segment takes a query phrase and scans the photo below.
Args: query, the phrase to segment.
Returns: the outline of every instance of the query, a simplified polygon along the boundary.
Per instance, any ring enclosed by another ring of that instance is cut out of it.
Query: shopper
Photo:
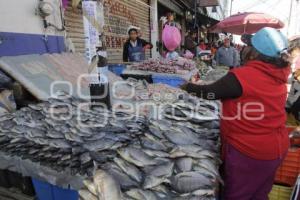
[[[129,37],[129,38],[124,45],[123,52],[123,61],[126,62],[140,62],[144,60],[145,60],[145,50],[153,48],[153,45],[150,43],[138,37],[138,32],[137,28],[133,27],[130,27],[128,31]]]
[[[203,39],[201,39],[200,42],[199,47],[201,52],[202,51],[208,50],[207,49],[207,47]]]
[[[251,52],[252,47],[251,42],[252,35],[248,34],[243,34],[241,38],[241,41],[245,44],[242,48],[240,52],[241,64],[242,65],[247,63],[251,58],[249,57]]]
[[[196,51],[197,44],[195,40],[196,40],[197,36],[197,32],[193,30],[189,32],[188,36],[185,37],[185,50],[187,50],[191,52],[195,55],[196,55],[197,49]]]
[[[181,27],[179,23],[175,22],[175,18],[173,13],[169,12],[166,14],[166,18],[167,20],[163,27],[164,29],[165,25],[173,26],[177,27],[181,32]]]
[[[284,106],[286,101],[287,91],[286,85],[288,76],[290,72],[289,64],[283,60],[281,54],[287,47],[287,41],[283,34],[275,29],[271,28],[263,28],[253,36],[252,40],[253,48],[252,54],[256,58],[242,67],[233,69],[224,77],[210,85],[196,85],[192,83],[185,84],[182,88],[189,92],[206,99],[222,99],[221,128],[222,150],[224,162],[224,173],[225,188],[223,200],[268,200],[268,194],[272,187],[276,171],[286,155],[289,145],[289,139],[287,131],[285,127],[286,117]]]
[[[288,110],[292,115],[296,121],[295,125],[296,124],[299,125],[300,123],[300,36],[294,38],[292,38],[289,45],[290,61],[294,74],[293,72],[294,80],[292,83],[291,91],[287,102],[287,106]]]
[[[224,41],[223,46],[219,48],[216,54],[215,60],[216,58],[216,63],[217,65],[221,65],[226,66],[232,68],[239,66],[239,60],[238,56],[239,56],[236,49],[230,45],[230,40],[229,38],[225,38]]]

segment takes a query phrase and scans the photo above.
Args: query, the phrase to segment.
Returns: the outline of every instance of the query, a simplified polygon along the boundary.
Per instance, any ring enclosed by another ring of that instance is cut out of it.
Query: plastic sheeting
[[[54,54],[34,55],[30,55],[10,57],[4,57],[0,58],[0,69],[1,69],[23,85],[28,91],[38,99],[45,100],[52,96],[56,91],[65,91],[77,97],[82,96],[89,97],[89,83],[87,78],[88,70],[88,64],[82,55],[65,53],[63,54]]]
[[[54,185],[68,189],[69,188],[77,190],[81,189],[83,186],[83,180],[87,177],[77,176],[73,176],[70,172],[66,171],[57,172],[47,167],[39,165],[40,164],[32,162],[29,160],[22,160],[21,158],[17,157],[13,157],[9,156],[2,152],[0,152],[0,169],[4,170],[6,169],[15,172],[20,173],[24,176],[29,176],[49,183]]]

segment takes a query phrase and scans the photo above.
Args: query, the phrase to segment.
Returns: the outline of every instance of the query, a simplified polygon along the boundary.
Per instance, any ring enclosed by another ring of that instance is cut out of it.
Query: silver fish
[[[98,200],[97,196],[96,196],[87,190],[83,189],[85,190],[79,190],[78,192],[81,199],[86,200]]]
[[[151,157],[139,149],[133,147],[130,147],[126,148],[122,148],[118,150],[117,151],[120,156],[127,161],[137,166],[142,167],[149,165],[155,165],[157,162]]]
[[[132,198],[136,200],[157,200],[157,198],[154,193],[148,190],[134,189],[132,189],[128,191],[127,190],[126,195],[127,195]]]
[[[125,173],[134,180],[140,183],[142,182],[142,174],[138,168],[137,168],[133,165],[124,161],[123,160],[116,157],[115,156],[114,161],[124,173]]]
[[[108,139],[99,139],[101,140],[91,141],[93,142],[84,143],[83,146],[84,148],[90,151],[101,151],[107,149],[108,149],[113,146],[116,142],[116,141]]]
[[[95,174],[93,179],[97,189],[98,193],[100,196],[99,200],[100,199],[105,200],[117,200],[121,199],[121,194],[120,187],[114,179],[108,174],[105,171],[101,170],[97,170]]]
[[[183,158],[178,158],[176,161],[176,166],[178,170],[178,172],[184,172],[191,171],[192,169],[193,163],[193,159],[189,157],[181,157]]]
[[[210,187],[211,187],[215,184],[214,180],[213,180],[202,174],[197,172],[182,172],[171,178],[171,186],[176,192],[183,193],[190,193],[196,190],[203,189]]]

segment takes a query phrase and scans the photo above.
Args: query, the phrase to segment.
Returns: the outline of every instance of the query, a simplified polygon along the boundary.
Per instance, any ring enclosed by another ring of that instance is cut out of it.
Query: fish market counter
[[[90,108],[85,101],[62,94],[56,99],[52,98],[47,101],[25,107],[14,113],[0,116],[0,168],[22,173],[23,175],[28,176],[65,188],[77,189],[82,200],[98,199],[100,195],[106,199],[160,199],[164,198],[175,199],[184,195],[187,199],[215,199],[221,179],[218,170],[220,164],[219,113],[218,105],[214,102],[208,102],[186,94],[179,100],[163,107],[160,118],[156,120],[119,111],[113,112],[99,108]]]

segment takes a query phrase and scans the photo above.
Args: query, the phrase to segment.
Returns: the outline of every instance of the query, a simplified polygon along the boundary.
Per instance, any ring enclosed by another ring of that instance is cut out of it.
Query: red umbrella
[[[229,17],[220,22],[211,28],[210,31],[215,33],[226,32],[235,34],[239,35],[246,34],[251,34],[255,33],[262,28],[266,27],[270,27],[274,28],[279,29],[284,27],[284,23],[278,19],[271,16],[267,14],[261,13],[250,12],[248,13],[240,13]]]

